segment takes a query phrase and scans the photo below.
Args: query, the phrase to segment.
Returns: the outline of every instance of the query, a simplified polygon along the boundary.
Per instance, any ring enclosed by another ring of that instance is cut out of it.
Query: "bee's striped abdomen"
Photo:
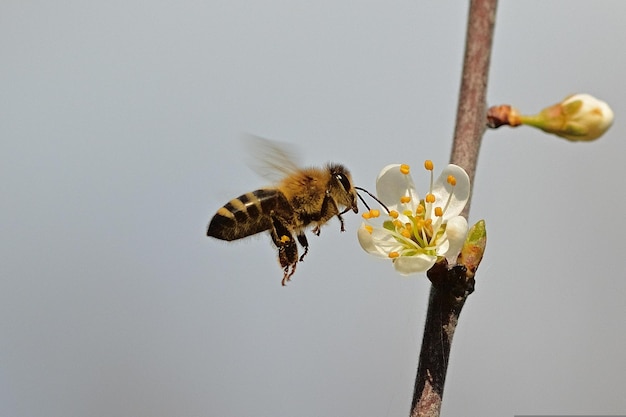
[[[271,214],[276,211],[289,212],[289,204],[283,194],[278,189],[262,189],[244,194],[232,200],[218,210],[218,211],[212,219],[208,227],[207,235],[220,239],[230,241],[246,237],[272,228]]]

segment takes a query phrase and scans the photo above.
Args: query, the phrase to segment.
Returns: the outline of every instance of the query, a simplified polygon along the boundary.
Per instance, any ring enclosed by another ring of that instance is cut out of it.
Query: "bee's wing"
[[[250,134],[243,134],[242,138],[247,149],[248,153],[248,164],[256,173],[273,182],[277,182],[283,178],[299,170],[299,165],[297,162],[297,154],[292,146],[286,143],[274,141]]]

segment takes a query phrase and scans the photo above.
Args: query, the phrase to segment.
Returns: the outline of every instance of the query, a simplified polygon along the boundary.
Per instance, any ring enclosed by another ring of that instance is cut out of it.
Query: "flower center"
[[[383,227],[391,233],[396,242],[396,246],[400,245],[402,249],[389,252],[389,257],[396,258],[401,255],[412,256],[421,253],[432,255],[437,255],[437,250],[446,239],[440,239],[444,233],[447,226],[443,219],[446,211],[450,204],[453,192],[449,193],[447,201],[438,201],[433,191],[433,176],[434,164],[428,159],[424,164],[425,169],[430,172],[430,180],[429,191],[414,210],[407,209],[401,212],[409,221],[405,222],[399,220],[399,213],[392,209],[388,214],[390,218],[383,223]],[[406,176],[408,195],[401,197],[399,203],[405,206],[415,200],[408,176],[410,169],[409,165],[402,164],[399,171]],[[451,174],[447,179],[447,183],[451,185],[453,189],[456,185],[456,178]],[[367,219],[374,217],[371,213],[366,213],[362,216]]]

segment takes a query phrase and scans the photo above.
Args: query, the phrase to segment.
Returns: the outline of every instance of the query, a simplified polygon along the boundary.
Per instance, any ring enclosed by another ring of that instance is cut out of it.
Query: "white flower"
[[[425,167],[430,173],[430,189],[422,201],[420,200],[409,172],[409,165],[397,164],[386,166],[378,176],[376,187],[378,197],[388,210],[380,226],[373,223],[381,220],[380,210],[371,210],[362,215],[366,221],[358,230],[358,239],[363,249],[370,254],[380,258],[391,259],[396,270],[403,275],[424,272],[431,268],[440,257],[446,257],[450,263],[455,262],[467,235],[468,227],[466,219],[460,215],[470,196],[470,183],[468,175],[461,167],[451,164],[446,167],[437,180],[433,184],[432,161],[426,161]]]

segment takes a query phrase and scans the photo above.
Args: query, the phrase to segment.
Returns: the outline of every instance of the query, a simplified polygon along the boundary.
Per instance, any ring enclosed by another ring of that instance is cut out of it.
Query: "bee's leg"
[[[274,243],[278,249],[278,255],[280,264],[283,269],[284,274],[282,282],[283,287],[289,279],[294,274],[298,260],[298,252],[297,245],[291,233],[283,223],[276,217],[272,215],[272,225],[271,236]]]
[[[337,218],[339,219],[340,223],[340,230],[341,232],[345,232],[344,222],[343,217],[339,214],[337,214]]]
[[[321,207],[320,218],[330,219],[335,213],[340,222],[341,232],[345,232],[344,221],[341,215],[347,211],[340,213],[336,203],[332,197],[328,193],[325,197]],[[319,226],[312,230],[319,236]]]
[[[347,208],[342,211],[343,212],[338,212],[337,216],[338,220],[339,219],[341,226],[341,232],[345,232],[344,224],[344,220],[342,216],[342,214],[343,214],[349,211],[350,209],[348,206]],[[337,210],[338,211],[338,207]],[[334,201],[333,202],[334,204]],[[336,208],[336,205],[335,206]]]
[[[282,286],[286,286],[286,282],[290,281],[291,276],[295,273],[298,258],[297,257],[297,253],[295,253],[295,260],[292,264],[292,253],[287,249],[283,248],[279,248],[279,260],[282,266],[283,264],[283,274],[284,272],[283,278],[281,282]]]
[[[304,249],[304,253],[300,256],[299,261],[302,262],[306,254],[308,253],[309,247],[307,239],[304,233],[300,232],[297,236],[297,239],[300,244],[303,248]]]

